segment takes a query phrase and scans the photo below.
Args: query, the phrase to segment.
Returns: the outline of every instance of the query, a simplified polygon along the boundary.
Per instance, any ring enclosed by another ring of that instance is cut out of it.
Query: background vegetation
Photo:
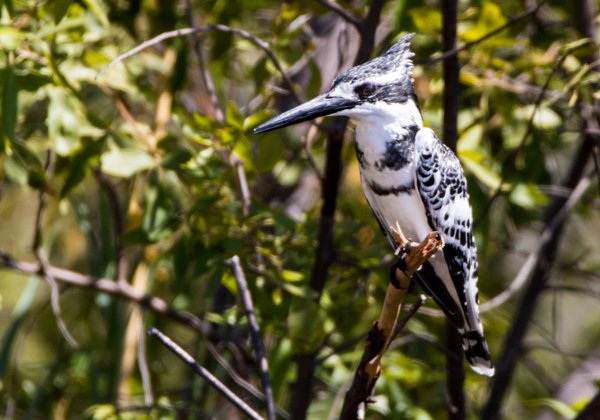
[[[362,349],[362,338],[377,317],[388,280],[391,253],[361,193],[351,130],[342,119],[256,136],[251,131],[261,121],[325,90],[338,71],[385,50],[399,35],[414,30],[415,84],[426,123],[452,142],[451,110],[444,88],[458,101],[456,146],[469,180],[480,260],[480,299],[484,304],[483,321],[497,367],[494,381],[468,371],[463,385],[468,418],[571,418],[597,394],[600,350],[599,272],[600,202],[598,198],[600,111],[596,2],[591,0],[557,1],[412,1],[242,1],[0,0],[0,407],[4,417],[104,418],[122,416],[237,418],[237,410],[144,331],[151,326],[161,328],[258,411],[265,412],[256,356],[236,281],[225,260],[238,254],[248,282],[265,347],[274,397],[280,417],[336,418]],[[445,323],[429,301],[417,312],[385,358],[368,418],[444,418],[447,414]],[[120,54],[167,30],[218,23],[193,36],[169,39],[137,53],[95,79],[96,74]],[[451,16],[457,17],[457,50],[445,55],[460,66],[459,80],[445,85],[441,51],[453,48]]]

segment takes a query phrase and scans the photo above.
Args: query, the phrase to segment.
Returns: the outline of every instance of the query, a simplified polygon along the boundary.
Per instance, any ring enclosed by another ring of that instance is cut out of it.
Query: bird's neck
[[[365,175],[372,173],[387,173],[400,170],[412,170],[414,159],[414,146],[416,133],[423,127],[421,114],[415,102],[411,100],[402,103],[394,103],[380,104],[368,114],[352,118],[355,124],[356,140],[356,149],[361,171]]]

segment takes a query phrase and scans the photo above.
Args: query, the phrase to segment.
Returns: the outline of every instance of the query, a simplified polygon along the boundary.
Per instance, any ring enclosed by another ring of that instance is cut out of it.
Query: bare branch
[[[163,345],[191,368],[196,373],[203,378],[220,393],[238,408],[238,409],[251,418],[257,420],[262,420],[262,417],[213,375],[209,371],[199,364],[187,353],[167,336],[155,328],[151,328],[148,332],[148,334],[158,339]]]
[[[251,198],[250,191],[244,169],[244,165],[239,157],[235,151],[231,151],[229,155],[229,160],[230,164],[234,167],[237,177],[239,183],[240,191],[242,202],[242,211],[244,216],[248,216],[250,213]]]
[[[128,284],[122,284],[109,279],[92,277],[68,270],[48,265],[46,268],[46,273],[54,278],[58,282],[84,288],[88,288],[123,298],[163,315],[200,333],[204,336],[211,336],[210,327],[203,322],[200,318],[190,313],[176,310],[171,307],[163,300],[157,297],[144,294],[136,290]],[[38,264],[16,260],[7,253],[0,249],[0,268],[7,268],[35,275],[40,274]]]
[[[342,7],[332,0],[317,0],[317,2],[326,8],[332,11],[338,15],[344,20],[353,25],[359,32],[362,30],[363,24],[362,20],[358,18],[353,14]]]
[[[146,356],[146,340],[144,332],[145,328],[142,313],[142,319],[140,323],[140,331],[138,339],[137,353],[138,367],[140,371],[144,393],[144,402],[147,407],[152,407],[154,404],[154,398],[152,388],[150,373]]]
[[[275,420],[275,407],[270,379],[268,369],[268,360],[266,356],[265,348],[260,333],[260,329],[254,311],[254,307],[250,291],[238,256],[236,255],[226,261],[227,265],[231,268],[237,284],[240,295],[249,323],[253,344],[255,348],[262,385],[265,393],[267,410],[267,418],[270,420]]]
[[[465,376],[463,360],[462,338],[450,319],[445,318],[446,328],[446,383],[448,420],[463,420],[466,416],[466,408],[464,389],[464,382]],[[443,97],[443,136],[444,142],[455,154],[458,138],[458,116],[460,92],[459,85],[460,68],[457,54],[452,54],[443,61],[444,92]],[[445,52],[455,49],[457,37],[457,17],[458,9],[457,0],[442,0],[442,14],[443,18],[442,35],[442,47]]]
[[[142,43],[125,53],[121,54],[96,74],[95,79],[97,79],[108,70],[117,64],[143,50],[158,44],[166,40],[178,37],[187,36],[199,33],[213,31],[220,31],[237,35],[251,42],[258,47],[263,50],[279,72],[289,92],[299,104],[301,100],[294,88],[294,84],[285,71],[281,63],[273,52],[269,44],[246,31],[219,24],[210,24],[208,25],[191,28],[184,28],[162,33],[151,39]]]

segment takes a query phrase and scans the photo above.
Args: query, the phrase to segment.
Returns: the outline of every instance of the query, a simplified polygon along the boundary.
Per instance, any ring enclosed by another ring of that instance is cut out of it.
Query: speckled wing
[[[472,214],[465,176],[459,161],[453,152],[440,141],[432,130],[424,128],[418,132],[415,140],[418,159],[416,171],[417,187],[427,213],[427,217],[431,227],[443,235],[445,242],[443,253],[450,277],[436,268],[438,280],[431,282],[426,277],[420,280],[453,322],[462,335],[463,345],[467,358],[475,370],[488,375],[493,374],[493,368],[487,344],[483,336],[483,328],[479,317],[477,279],[477,251],[472,232]]]

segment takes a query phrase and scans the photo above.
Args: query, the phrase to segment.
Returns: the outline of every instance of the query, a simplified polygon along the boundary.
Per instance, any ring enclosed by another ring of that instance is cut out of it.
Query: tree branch
[[[362,25],[362,21],[358,18],[352,13],[348,11],[334,1],[332,0],[315,0],[320,4],[326,8],[332,11],[338,15],[344,20],[351,24],[360,32]]]
[[[257,420],[262,420],[262,417],[213,375],[207,370],[196,362],[193,358],[167,336],[155,328],[151,328],[148,332],[148,334],[158,339],[163,345],[191,368],[196,373],[203,378],[220,393],[238,408],[238,409],[251,418]]]
[[[364,352],[354,377],[352,384],[345,397],[340,418],[346,420],[363,418],[367,405],[370,401],[373,390],[381,371],[381,359],[397,333],[398,318],[406,292],[409,288],[413,274],[420,268],[422,264],[443,247],[443,237],[436,232],[430,233],[421,244],[408,243],[397,224],[395,238],[402,252],[398,267],[407,267],[403,270],[396,269],[395,274],[398,285],[389,284],[380,316],[371,329],[368,334]]]
[[[252,299],[244,273],[238,256],[236,255],[226,261],[227,265],[231,268],[237,284],[240,295],[249,323],[253,344],[256,352],[256,356],[262,384],[266,398],[267,418],[270,420],[275,420],[275,406],[273,397],[273,393],[269,376],[268,365],[268,360],[266,356],[265,348],[260,333],[260,329],[254,311],[254,307]]]
[[[88,288],[98,291],[117,296],[133,302],[152,311],[163,315],[198,332],[207,337],[211,336],[210,327],[203,320],[190,313],[176,310],[171,307],[163,300],[157,297],[149,295],[145,295],[136,290],[128,284],[120,284],[110,279],[98,278],[85,275],[72,271],[48,265],[46,272],[59,282],[77,287]],[[34,275],[40,274],[38,264],[16,260],[7,253],[0,249],[0,268],[7,268]]]

